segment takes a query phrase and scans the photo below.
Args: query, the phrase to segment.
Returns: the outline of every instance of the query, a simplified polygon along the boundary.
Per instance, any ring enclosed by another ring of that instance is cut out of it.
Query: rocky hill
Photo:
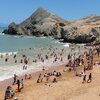
[[[63,27],[62,38],[66,41],[71,42],[72,41],[78,43],[76,42],[81,43],[97,42],[100,43],[100,16],[89,16],[87,17],[73,22],[69,25],[67,25]]]
[[[68,42],[83,43],[88,43],[93,42],[100,43],[100,16],[94,16],[96,15],[89,16],[85,18],[78,20],[70,22],[71,21],[67,21],[53,14],[42,8],[37,9],[28,19],[27,19],[21,23],[19,24],[14,23],[14,22],[9,25],[7,30],[4,30],[5,35],[6,34],[15,35],[24,35],[41,36],[52,36],[57,39],[64,39],[64,42]]]

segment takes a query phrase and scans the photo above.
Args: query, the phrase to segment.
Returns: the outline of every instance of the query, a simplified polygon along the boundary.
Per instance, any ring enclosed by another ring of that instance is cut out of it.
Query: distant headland
[[[21,35],[38,36],[51,36],[55,38],[56,39],[63,39],[63,42],[84,43],[89,43],[100,44],[100,16],[98,16],[94,15],[83,18],[79,20],[73,21],[68,21],[61,18],[49,12],[43,8],[38,8],[31,16],[19,24],[17,24],[14,22],[11,23],[8,27],[8,29],[4,30],[3,33],[13,35]]]

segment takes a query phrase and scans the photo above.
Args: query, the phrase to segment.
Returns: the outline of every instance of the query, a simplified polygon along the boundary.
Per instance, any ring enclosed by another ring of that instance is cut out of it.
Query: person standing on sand
[[[89,77],[87,81],[87,83],[91,82],[92,80],[92,74],[90,72]]]
[[[14,80],[13,85],[16,84],[17,76],[18,75],[14,74]]]
[[[18,92],[20,92],[20,80],[18,78],[17,82],[18,88]]]
[[[84,75],[83,80],[82,84],[83,83],[86,82],[86,75]]]

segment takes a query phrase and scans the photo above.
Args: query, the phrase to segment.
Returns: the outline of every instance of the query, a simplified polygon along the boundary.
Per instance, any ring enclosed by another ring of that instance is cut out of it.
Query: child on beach
[[[14,97],[15,93],[11,88],[11,98]]]

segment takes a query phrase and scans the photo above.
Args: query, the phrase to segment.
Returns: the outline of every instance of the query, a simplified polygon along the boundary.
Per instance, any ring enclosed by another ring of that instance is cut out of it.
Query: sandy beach
[[[90,1],[80,0],[75,1],[71,0],[62,0],[64,1],[58,0],[29,0],[31,1],[25,0],[1,0],[0,3],[0,62],[0,100],[100,100],[100,0],[96,0],[91,2]]]
[[[90,2],[90,0],[84,1],[86,0],[62,0],[64,1],[58,0],[29,0],[1,0],[0,3],[0,62],[0,100],[100,100],[100,0],[97,0]]]
[[[100,91],[100,82],[99,78],[100,74],[100,65],[96,65],[96,63],[93,67],[93,70],[87,70],[85,74],[87,75],[87,78],[85,79],[88,79],[88,76],[91,71],[92,75],[92,82],[90,83],[85,82],[84,84],[82,83],[83,79],[83,77],[75,76],[75,71],[71,70],[73,71],[69,72],[67,67],[64,66],[66,65],[52,67],[48,69],[47,69],[43,72],[44,71],[40,71],[33,73],[32,72],[32,77],[33,78],[24,80],[24,88],[19,92],[15,93],[15,96],[18,97],[18,100],[100,100],[100,95],[99,97]],[[50,77],[50,81],[48,82],[47,83],[44,79],[42,83],[37,83],[37,80],[40,73],[42,74],[54,71],[55,70],[62,73],[63,74],[59,77],[57,77],[57,82],[53,83],[52,81],[54,77]],[[2,82],[0,82],[0,100],[4,100],[5,91],[7,86],[12,84],[13,80],[14,79],[9,79]],[[99,58],[96,54],[94,57],[94,63],[99,62],[100,62],[100,56]],[[78,74],[79,73],[83,70],[83,67],[81,66],[76,68]],[[16,85],[12,85],[12,86],[15,91],[17,87]],[[20,76],[19,79],[23,78],[23,76]],[[9,100],[14,100],[14,98],[13,98]],[[65,70],[66,69],[65,73],[63,70]]]

